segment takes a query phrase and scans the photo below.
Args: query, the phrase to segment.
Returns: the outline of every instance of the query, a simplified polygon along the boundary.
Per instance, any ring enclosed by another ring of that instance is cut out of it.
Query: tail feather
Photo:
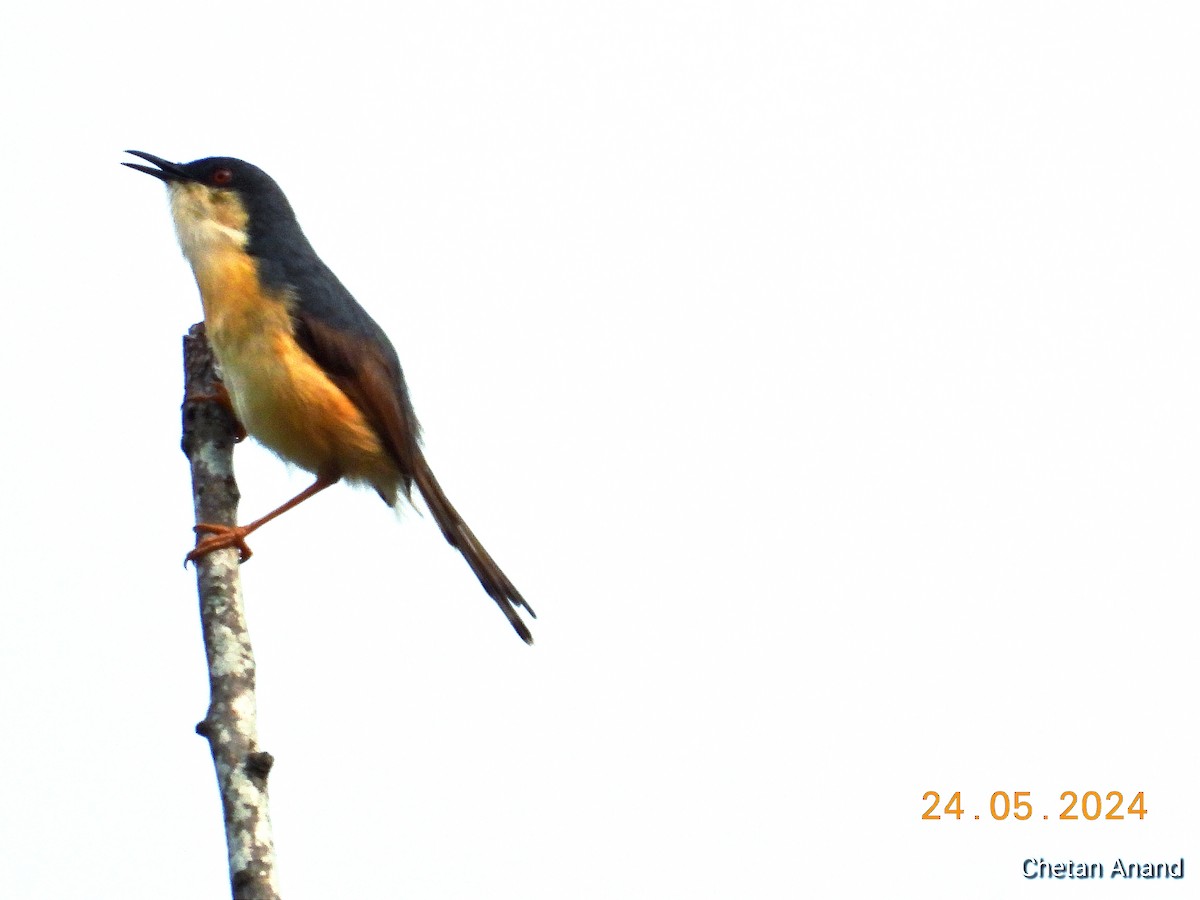
[[[422,454],[418,454],[414,468],[414,480],[430,511],[447,541],[460,551],[485,590],[497,604],[519,636],[528,644],[533,644],[532,634],[517,612],[516,607],[523,607],[533,619],[536,614],[484,548],[449,501]]]

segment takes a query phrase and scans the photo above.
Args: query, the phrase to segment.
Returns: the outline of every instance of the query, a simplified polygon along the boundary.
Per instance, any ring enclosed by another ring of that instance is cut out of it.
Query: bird
[[[230,406],[243,430],[278,456],[316,476],[312,485],[265,515],[239,527],[200,522],[196,527],[197,543],[186,559],[194,563],[215,549],[236,548],[243,563],[252,555],[245,538],[264,524],[338,482],[371,486],[390,507],[411,499],[414,484],[447,541],[461,553],[483,587],[527,645],[534,641],[517,608],[537,616],[445,496],[424,455],[420,430],[397,354],[386,334],[314,251],[281,187],[261,168],[234,157],[209,157],[178,164],[139,150],[128,152],[152,165],[121,163],[165,182],[178,242],[195,276],[204,312],[205,330],[220,369],[223,387],[216,399]]]

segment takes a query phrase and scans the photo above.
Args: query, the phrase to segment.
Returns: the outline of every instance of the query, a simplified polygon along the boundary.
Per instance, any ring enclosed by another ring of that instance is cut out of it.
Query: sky
[[[255,534],[242,581],[258,668],[260,745],[277,759],[269,786],[280,882],[287,898],[1012,897],[1026,890],[1024,860],[1102,862],[1095,896],[1139,896],[1149,888],[1106,877],[1114,860],[1200,863],[1194,700],[1200,536],[1200,331],[1197,12],[1191,4],[870,2],[348,3],[327,6],[245,3],[233,7],[10,4],[0,14],[3,323],[0,362],[7,420],[0,685],[0,897],[211,898],[229,889],[220,808],[207,744],[193,732],[209,700],[192,572],[179,565],[193,538],[188,468],[179,448],[180,337],[201,314],[194,282],[175,242],[161,184],[118,165],[132,148],[180,161],[227,154],[259,164],[284,187],[312,244],[390,336],[404,365],[432,467],[456,506],[537,612],[534,648],[523,646],[426,514],[389,511],[372,492],[334,488]],[[272,508],[310,480],[249,441],[235,452],[245,520]],[[1067,792],[1145,797],[1144,818],[1061,820]],[[943,808],[960,791],[964,816],[922,820],[932,790]],[[992,818],[1017,791],[1030,792],[1031,818]],[[1191,872],[1153,888],[1182,897]]]

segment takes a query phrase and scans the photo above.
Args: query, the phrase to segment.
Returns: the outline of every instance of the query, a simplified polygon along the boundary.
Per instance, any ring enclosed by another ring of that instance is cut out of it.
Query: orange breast
[[[204,307],[207,332],[237,414],[249,434],[283,458],[314,473],[337,476],[372,485],[393,503],[401,477],[374,430],[356,406],[326,375],[294,339],[287,297],[262,290],[253,258],[232,248],[210,256],[195,271]]]

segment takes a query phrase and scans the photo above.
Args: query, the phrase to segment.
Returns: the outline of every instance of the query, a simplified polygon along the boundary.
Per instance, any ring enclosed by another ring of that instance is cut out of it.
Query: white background
[[[1197,13],[1186,3],[607,3],[9,5],[1,16],[0,383],[4,388],[0,724],[0,897],[213,898],[228,892],[217,792],[206,743],[191,731],[208,702],[192,572],[179,566],[192,537],[186,463],[179,451],[180,336],[200,314],[193,280],[174,242],[161,184],[118,165],[128,147],[179,160],[233,154],[260,164],[284,186],[317,250],[390,334],[404,363],[434,469],[459,508],[538,612],[535,648],[524,647],[426,516],[394,516],[372,493],[332,490],[256,535],[244,580],[260,676],[261,744],[278,758],[270,786],[281,881],[286,897],[538,898],[1013,897],[1075,889],[1021,878],[1022,859],[1200,861],[1195,713],[1197,599],[1200,592],[1200,332]],[[309,481],[249,443],[236,451],[245,517],[263,513]],[[1146,792],[1146,820],[1058,822],[1064,790]],[[993,790],[1033,792],[1034,820],[993,822],[986,805]],[[1088,896],[1182,896],[1200,869],[1178,883],[1091,885]],[[963,821],[921,822],[927,790],[964,792]]]

